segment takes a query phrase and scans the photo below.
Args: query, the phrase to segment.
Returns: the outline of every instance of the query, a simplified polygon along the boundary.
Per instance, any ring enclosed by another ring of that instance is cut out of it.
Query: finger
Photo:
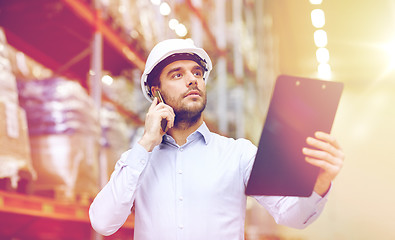
[[[327,162],[317,159],[306,157],[306,162],[323,170],[324,172],[325,173],[330,175],[334,177],[338,174],[341,168],[341,165],[333,165]]]
[[[328,174],[332,176],[332,179],[339,173],[343,165],[341,164],[343,163],[337,164],[332,164],[328,162],[318,159],[307,157],[305,159],[307,163],[308,163],[314,166],[318,167],[324,171],[324,173]]]
[[[170,113],[166,116],[167,124],[167,128],[169,129],[173,127],[174,126],[174,122],[175,116],[173,112],[168,112]]]
[[[160,108],[162,108],[167,109],[174,117],[175,115],[174,111],[172,107],[162,102],[157,105],[160,106]]]
[[[166,118],[168,122],[168,124],[170,124],[168,128],[170,128],[174,126],[174,123],[175,115],[174,111],[172,107],[168,105],[163,103],[159,103],[158,106],[163,110],[169,114],[167,114],[162,116],[162,118]]]
[[[148,111],[152,111],[157,105],[157,98],[155,97],[152,102],[150,106]]]
[[[337,175],[338,171],[339,172],[343,165],[343,160],[340,158],[334,157],[332,156],[328,153],[321,151],[304,148],[303,153],[306,155],[305,160],[309,163],[320,168],[326,172],[331,174]]]
[[[329,167],[333,166],[329,163],[325,161],[309,157],[307,157],[305,158],[306,162],[310,163],[310,164],[320,168],[326,171],[327,170],[331,168]]]
[[[174,121],[170,120],[167,120],[166,131],[169,129],[171,129],[174,125]]]
[[[316,148],[321,149],[328,152],[334,156],[341,159],[343,162],[345,158],[345,154],[344,152],[336,140],[332,137],[325,136],[327,137],[323,137],[329,142],[326,142],[318,140],[310,139],[310,141],[316,141],[317,146],[316,144],[315,146]]]
[[[339,153],[338,149],[331,145],[330,143],[323,141],[310,137],[309,136],[306,140],[306,143],[312,147],[329,153],[335,156],[338,156],[339,154]]]
[[[307,157],[323,160],[331,164],[339,164],[339,162],[338,158],[337,158],[331,154],[325,151],[316,150],[307,148],[303,148],[303,154],[307,156]]]
[[[172,114],[174,119],[175,115],[173,108],[171,106],[167,105],[167,106]]]
[[[167,108],[163,108],[159,110],[158,111],[161,119],[166,119],[167,123],[167,129],[172,128],[174,125],[174,121],[175,117],[174,113]]]
[[[171,114],[175,116],[175,115],[174,111],[172,107],[162,102],[159,102],[156,106],[158,110],[161,109],[167,109]]]
[[[344,159],[345,157],[343,150],[340,147],[335,139],[327,134],[322,132],[315,134],[323,140],[321,140],[310,137],[307,138],[306,141],[307,144],[315,148],[328,152],[334,156]],[[335,145],[332,144],[335,143]]]
[[[325,141],[329,143],[333,146],[338,149],[341,149],[341,147],[339,143],[337,142],[336,138],[335,138],[331,135],[327,133],[321,131],[317,131],[316,133],[315,131],[315,137],[318,139]]]

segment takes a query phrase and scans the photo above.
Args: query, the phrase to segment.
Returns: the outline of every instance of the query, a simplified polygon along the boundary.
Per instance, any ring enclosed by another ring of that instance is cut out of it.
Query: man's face
[[[160,80],[161,84],[160,91],[164,99],[165,103],[172,107],[176,115],[176,121],[195,120],[200,117],[206,105],[206,89],[203,77],[204,71],[196,62],[189,60],[179,60],[167,65],[162,71],[160,75]]]

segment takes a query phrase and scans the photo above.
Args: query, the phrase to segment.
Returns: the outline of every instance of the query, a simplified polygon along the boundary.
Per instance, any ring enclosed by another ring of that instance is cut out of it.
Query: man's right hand
[[[165,133],[162,129],[161,124],[162,119],[167,119],[167,129],[171,129],[174,125],[174,121],[175,115],[173,110],[170,106],[163,103],[158,103],[158,99],[155,97],[146,115],[144,133],[142,137],[138,143],[144,147],[148,152],[152,151],[154,147],[160,144],[162,140],[162,138]]]

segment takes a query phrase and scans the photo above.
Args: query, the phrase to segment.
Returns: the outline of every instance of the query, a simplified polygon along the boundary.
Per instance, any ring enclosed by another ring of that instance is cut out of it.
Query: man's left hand
[[[343,165],[344,160],[345,156],[343,151],[335,138],[328,134],[323,132],[316,132],[314,137],[307,137],[306,142],[311,148],[303,147],[303,152],[306,156],[305,160],[309,163],[320,168],[320,170],[314,189],[314,191],[322,196],[324,196],[329,189],[331,183],[339,173]]]

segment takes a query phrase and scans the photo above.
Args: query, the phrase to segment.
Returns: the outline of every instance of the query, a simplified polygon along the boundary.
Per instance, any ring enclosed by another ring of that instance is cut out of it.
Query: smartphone
[[[164,101],[161,95],[159,90],[154,90],[154,95],[158,100],[159,102],[163,102],[164,104]],[[162,119],[161,124],[162,129],[165,133],[168,129],[167,128],[167,121],[166,119]]]

